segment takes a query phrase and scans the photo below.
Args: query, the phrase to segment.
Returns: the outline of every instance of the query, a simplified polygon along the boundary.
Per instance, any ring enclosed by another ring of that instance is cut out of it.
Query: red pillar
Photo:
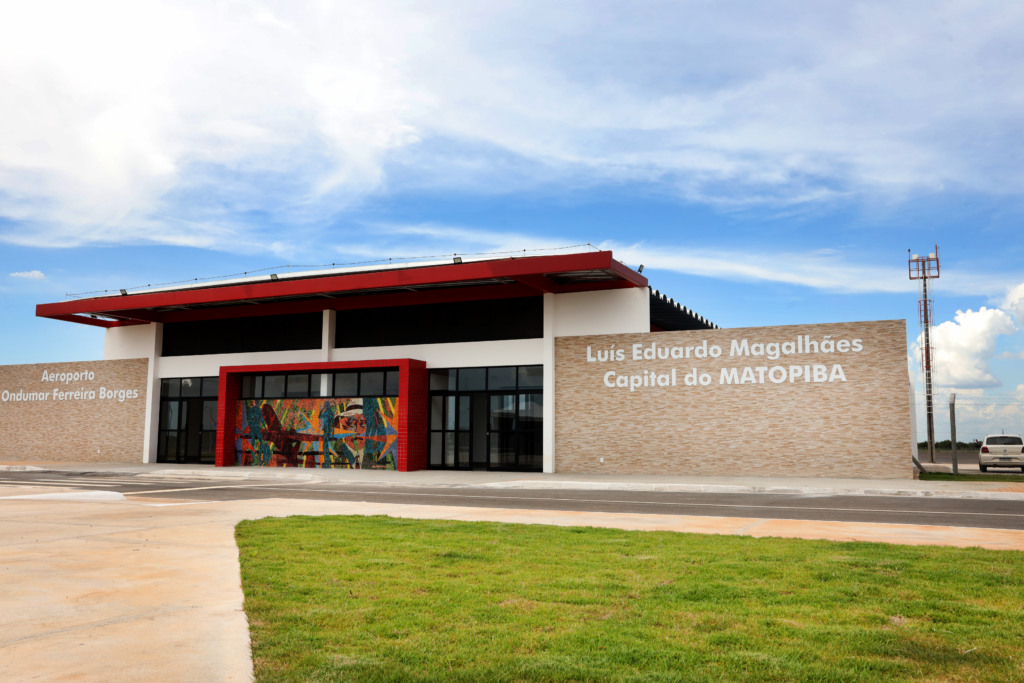
[[[399,408],[400,440],[397,468],[400,471],[415,471],[427,468],[429,430],[428,432],[428,410],[429,406],[428,375],[425,362],[416,360],[408,360],[400,369],[400,404]]]
[[[218,467],[235,465],[236,461],[234,444],[235,436],[235,415],[241,392],[241,376],[236,373],[228,373],[225,367],[220,369],[217,414],[217,429],[215,463]]]

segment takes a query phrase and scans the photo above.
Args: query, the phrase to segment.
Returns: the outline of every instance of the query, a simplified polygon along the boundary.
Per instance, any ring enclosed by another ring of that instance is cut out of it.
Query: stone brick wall
[[[0,366],[0,462],[142,462],[148,364],[147,358],[125,360]]]
[[[555,405],[556,471],[572,473],[621,473],[767,476],[911,478],[911,423],[905,320],[886,321],[638,334],[561,337],[555,340]],[[640,359],[634,359],[634,344],[640,344]]]

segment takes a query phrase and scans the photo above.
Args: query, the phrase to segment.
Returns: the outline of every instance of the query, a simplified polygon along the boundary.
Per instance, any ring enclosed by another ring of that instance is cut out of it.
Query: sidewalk
[[[659,515],[518,510],[280,499],[220,502],[176,501],[139,498],[108,491],[40,490],[44,498],[26,496],[31,490],[0,485],[0,651],[0,680],[7,681],[247,681],[252,675],[247,620],[244,612],[234,528],[240,520],[272,516],[345,514],[382,515],[411,518],[613,527],[626,529],[914,544],[935,544],[1024,551],[1024,531],[928,526]],[[200,476],[225,483],[242,478],[302,481],[341,481],[391,486],[634,488],[650,490],[722,490],[803,493],[839,492],[844,493],[897,492],[901,495],[968,496],[993,495],[1024,500],[1024,491],[1002,490],[1022,484],[977,482],[924,482],[913,480],[832,480],[707,477],[621,477],[471,472],[418,472],[277,470],[157,465],[64,465],[45,469],[118,475],[144,474],[149,477]]]
[[[410,472],[367,470],[294,468],[226,467],[168,464],[20,463],[0,462],[0,471],[25,469],[175,477],[182,476],[218,479],[264,479],[343,482],[395,486],[434,486],[506,488],[589,489],[679,492],[751,493],[924,496],[958,498],[1024,499],[1024,482],[1002,481],[994,477],[992,481],[925,481],[914,479],[818,478],[733,476],[682,476],[583,474],[433,470]],[[949,473],[949,466],[941,464],[923,464],[928,471]],[[960,474],[979,474],[977,466],[960,466]],[[1020,473],[1007,470],[1007,475]]]

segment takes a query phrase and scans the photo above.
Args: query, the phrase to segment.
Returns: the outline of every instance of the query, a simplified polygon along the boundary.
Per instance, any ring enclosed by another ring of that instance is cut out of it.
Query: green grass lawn
[[[922,480],[945,481],[979,481],[994,482],[998,483],[1003,482],[1024,482],[1024,475],[994,474],[961,474],[955,475],[948,473],[920,473],[918,478]]]
[[[773,680],[778,681],[951,680],[1024,681],[1024,555],[1018,552],[702,535],[531,525],[350,517],[299,517],[242,522],[237,529],[246,611],[250,620],[256,677],[261,681],[595,681]]]

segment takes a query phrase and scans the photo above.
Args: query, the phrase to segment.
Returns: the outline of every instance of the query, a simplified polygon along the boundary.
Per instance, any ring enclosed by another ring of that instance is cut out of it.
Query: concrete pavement
[[[684,476],[584,474],[431,470],[412,472],[369,470],[291,468],[230,467],[166,464],[16,463],[0,461],[0,471],[35,469],[56,471],[143,474],[150,476],[191,476],[220,479],[265,479],[367,483],[398,486],[481,486],[491,488],[545,488],[666,491],[689,492],[829,494],[921,496],[960,498],[989,498],[1024,499],[1024,482],[1001,481],[997,478],[979,482],[951,481],[924,481],[912,479],[822,478],[735,476]],[[948,472],[948,466],[940,464],[924,464],[929,471]],[[962,474],[980,473],[976,465],[960,467]],[[1006,474],[1020,474],[1019,470],[1006,470]]]
[[[0,596],[0,681],[114,681],[159,680],[246,681],[252,677],[247,621],[244,613],[233,530],[238,521],[269,516],[343,514],[383,514],[402,517],[595,526],[687,532],[971,546],[1024,551],[1024,531],[902,525],[447,507],[281,499],[190,503],[122,496],[112,492],[0,486]],[[896,495],[916,495],[1024,498],[1024,485],[1010,482],[923,482],[915,480],[820,480],[711,477],[614,477],[586,475],[536,475],[517,473],[269,470],[157,465],[64,465],[49,469],[174,477],[199,475],[213,479],[273,478],[344,481],[407,486],[426,484],[434,486],[621,488],[656,490],[737,490],[818,493],[892,492]],[[42,465],[9,463],[6,468]]]

